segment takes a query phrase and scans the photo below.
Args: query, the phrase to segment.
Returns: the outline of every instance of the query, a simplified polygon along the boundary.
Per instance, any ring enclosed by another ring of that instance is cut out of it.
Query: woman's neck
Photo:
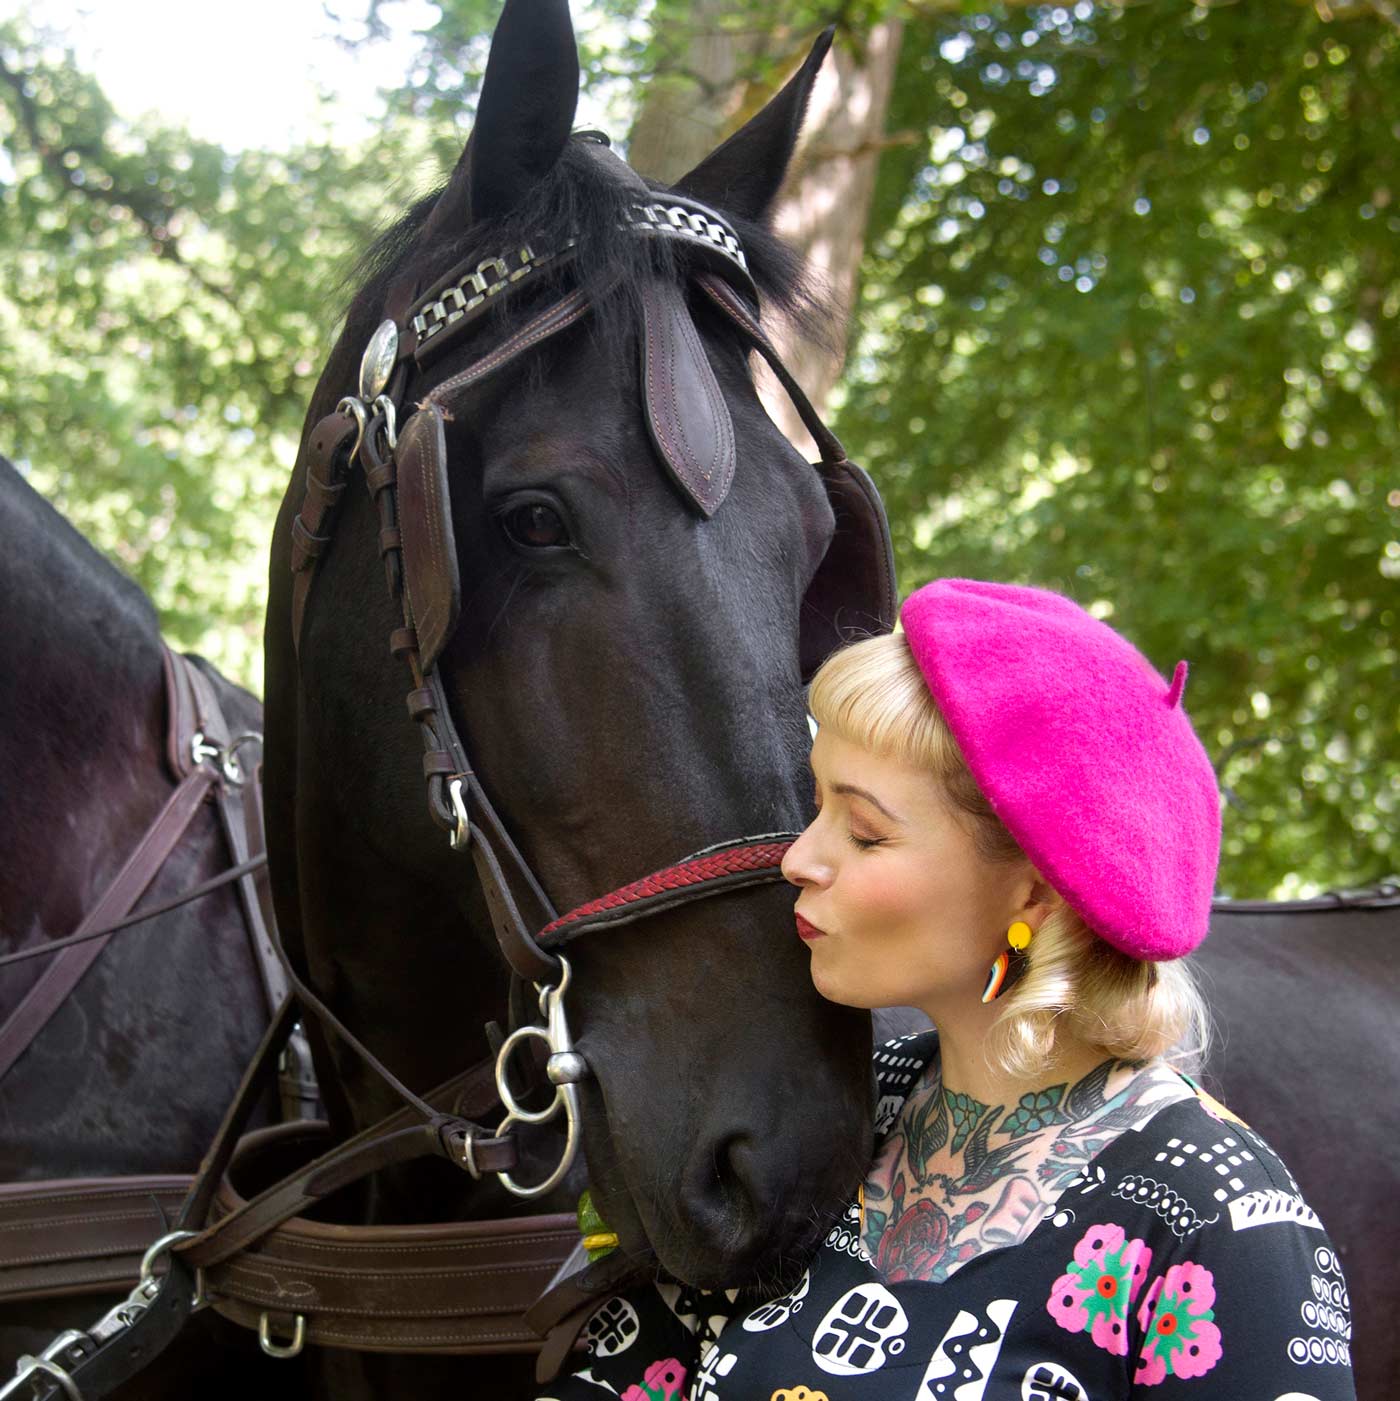
[[[977,1004],[954,1012],[944,1009],[924,1009],[939,1031],[939,1063],[943,1085],[947,1090],[988,1106],[1014,1105],[1025,1095],[1073,1085],[1111,1057],[1102,1048],[1091,1045],[1069,1033],[1068,1028],[1058,1027],[1052,1056],[1029,1074],[1011,1075],[988,1059],[985,1050],[989,1034],[1002,1009],[998,1006]]]

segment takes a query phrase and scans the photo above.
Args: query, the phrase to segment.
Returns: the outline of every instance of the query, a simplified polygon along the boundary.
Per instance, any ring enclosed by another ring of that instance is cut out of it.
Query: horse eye
[[[567,527],[554,509],[542,503],[531,503],[511,509],[502,518],[503,529],[512,542],[525,548],[556,548],[566,546],[570,543]]]

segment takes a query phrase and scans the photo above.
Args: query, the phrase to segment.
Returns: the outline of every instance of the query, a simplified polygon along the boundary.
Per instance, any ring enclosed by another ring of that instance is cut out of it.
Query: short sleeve
[[[1348,1293],[1338,1257],[1319,1219],[1305,1203],[1285,1169],[1260,1140],[1253,1139],[1258,1167],[1243,1191],[1231,1194],[1228,1186],[1216,1192],[1216,1216],[1178,1240],[1170,1233],[1154,1255],[1137,1309],[1131,1395],[1134,1401],[1178,1395],[1174,1382],[1189,1381],[1192,1401],[1266,1401],[1299,1394],[1321,1401],[1356,1401],[1349,1349],[1351,1330]]]

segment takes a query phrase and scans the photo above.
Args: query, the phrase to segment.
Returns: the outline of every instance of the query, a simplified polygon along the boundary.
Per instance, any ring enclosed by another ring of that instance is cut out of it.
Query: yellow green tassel
[[[609,1230],[593,1203],[590,1191],[585,1190],[579,1200],[577,1220],[590,1263],[602,1258],[618,1247],[619,1242],[616,1234]]]

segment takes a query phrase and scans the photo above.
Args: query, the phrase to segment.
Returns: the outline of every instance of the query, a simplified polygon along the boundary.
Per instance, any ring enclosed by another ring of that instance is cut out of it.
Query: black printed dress
[[[662,1285],[608,1301],[588,1326],[588,1364],[540,1393],[565,1401],[852,1401],[1347,1401],[1355,1396],[1349,1358],[1349,1298],[1336,1253],[1285,1167],[1260,1138],[1204,1097],[1192,1096],[1159,1109],[1143,1126],[1122,1133],[1077,1174],[1047,1217],[1021,1243],[975,1256],[941,1283],[884,1280],[860,1242],[859,1207],[853,1203],[791,1292],[754,1307],[740,1307],[733,1292],[705,1296]],[[881,1127],[888,1128],[936,1049],[936,1032],[890,1041],[876,1053]]]

